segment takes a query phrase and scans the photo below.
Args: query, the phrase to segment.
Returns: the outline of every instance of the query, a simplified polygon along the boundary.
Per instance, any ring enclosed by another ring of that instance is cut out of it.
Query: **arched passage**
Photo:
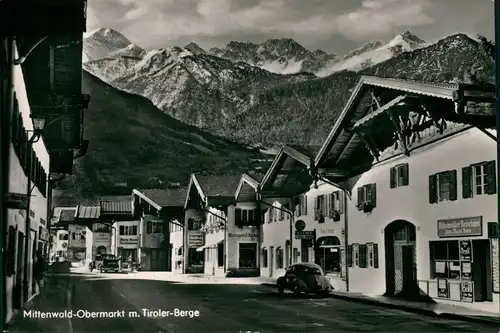
[[[411,223],[404,220],[397,220],[388,224],[384,230],[385,242],[386,282],[386,295],[393,296],[400,296],[408,298],[413,298],[419,295],[418,290],[416,256],[416,227]]]
[[[315,253],[315,263],[322,267],[325,273],[340,273],[340,258],[340,251],[341,243],[338,237],[334,236],[324,236],[326,237],[321,237],[316,240],[314,249]]]
[[[106,246],[101,245],[96,248],[96,255],[101,255],[106,254],[107,251]]]

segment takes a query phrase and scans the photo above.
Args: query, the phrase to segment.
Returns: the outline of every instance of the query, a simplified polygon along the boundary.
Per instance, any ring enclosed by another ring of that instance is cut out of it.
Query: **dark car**
[[[102,263],[100,267],[100,271],[101,273],[106,272],[119,272],[120,268],[120,259],[113,255],[103,255],[103,259]]]
[[[334,290],[329,281],[325,276],[320,266],[312,263],[301,263],[293,265],[288,268],[284,276],[278,278],[277,283],[277,288],[279,293],[284,293],[285,290],[289,290],[298,295],[302,293],[319,294],[327,295],[330,291]]]

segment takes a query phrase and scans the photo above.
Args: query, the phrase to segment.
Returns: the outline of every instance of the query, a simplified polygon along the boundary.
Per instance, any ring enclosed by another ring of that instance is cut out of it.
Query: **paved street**
[[[499,332],[498,328],[489,325],[435,318],[332,298],[296,297],[292,295],[280,296],[271,288],[258,285],[177,283],[144,279],[145,274],[105,274],[80,272],[68,274],[54,275],[47,285],[47,292],[36,300],[29,310],[39,310],[44,313],[73,310],[73,318],[43,319],[23,318],[21,313],[10,331],[20,332],[197,332],[383,332]],[[96,316],[100,312],[115,312],[125,316],[116,318],[77,318],[77,313]],[[150,313],[151,318],[146,318],[142,309],[156,310],[161,309],[170,314],[162,318]]]

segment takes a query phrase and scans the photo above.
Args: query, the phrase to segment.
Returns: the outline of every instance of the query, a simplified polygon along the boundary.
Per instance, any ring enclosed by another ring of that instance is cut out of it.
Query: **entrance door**
[[[273,276],[274,258],[274,248],[275,247],[271,246],[269,252],[269,277],[271,277]]]
[[[491,257],[490,240],[486,239],[487,240],[472,240],[472,252],[473,256],[472,265],[472,278],[474,282],[474,301],[478,302],[485,301],[493,301],[493,289],[492,291],[493,281],[491,271],[491,264],[492,262]]]
[[[393,222],[386,227],[385,231],[386,263],[386,294],[407,297],[411,298],[418,295],[418,289],[416,269],[416,233],[415,226],[406,221],[399,220]]]
[[[24,241],[24,234],[20,231],[18,232],[17,253],[16,267],[15,276],[15,281],[13,289],[13,307],[17,309],[21,309],[22,299],[22,287],[23,265]]]

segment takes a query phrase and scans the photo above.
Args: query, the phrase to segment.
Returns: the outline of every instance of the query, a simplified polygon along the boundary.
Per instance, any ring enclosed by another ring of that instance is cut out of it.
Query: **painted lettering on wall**
[[[482,217],[480,216],[478,217],[473,217],[454,219],[438,220],[438,237],[445,238],[443,237],[477,236],[482,236]]]
[[[256,233],[230,233],[229,232],[228,237],[234,238],[251,238],[258,237],[258,234]]]
[[[119,240],[120,244],[137,244],[138,242],[138,237],[120,237]]]

